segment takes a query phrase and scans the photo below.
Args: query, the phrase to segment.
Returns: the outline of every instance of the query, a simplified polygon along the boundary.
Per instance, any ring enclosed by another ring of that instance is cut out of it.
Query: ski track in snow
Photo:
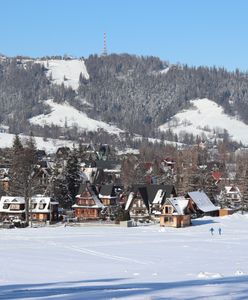
[[[117,255],[112,255],[101,252],[95,251],[85,248],[79,248],[75,246],[70,247],[64,246],[64,248],[76,251],[77,252],[78,252],[90,255],[97,256],[103,258],[120,261],[123,262],[129,262],[144,265],[150,264],[153,262],[144,262],[128,258],[124,257],[116,256]]]

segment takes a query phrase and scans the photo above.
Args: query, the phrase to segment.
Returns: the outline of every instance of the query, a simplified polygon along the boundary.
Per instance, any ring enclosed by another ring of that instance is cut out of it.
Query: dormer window
[[[46,204],[42,199],[39,203],[39,209],[42,210],[45,208]]]
[[[165,214],[172,214],[173,212],[173,207],[171,206],[165,206],[164,210]]]

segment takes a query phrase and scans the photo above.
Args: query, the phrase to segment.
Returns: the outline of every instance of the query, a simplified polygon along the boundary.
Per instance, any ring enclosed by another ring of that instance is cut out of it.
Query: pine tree
[[[20,196],[24,197],[25,201],[25,207],[26,223],[29,224],[29,207],[30,201],[32,197],[36,192],[38,187],[34,172],[36,165],[37,159],[35,154],[36,150],[34,138],[31,134],[28,140],[27,140],[25,145],[23,146],[18,136],[16,136],[13,143],[12,156],[12,166],[10,170],[11,183],[10,186],[10,193],[15,196]]]
[[[78,191],[80,183],[80,166],[78,161],[77,152],[75,148],[74,148],[70,154],[68,158],[67,164],[65,170],[65,177],[71,203],[71,205],[74,201]]]
[[[242,213],[243,215],[244,211],[247,211],[248,209],[248,168],[247,166],[245,173],[243,184],[243,193],[241,205]]]
[[[69,208],[70,198],[68,187],[65,177],[65,168],[63,162],[64,161],[57,158],[54,165],[50,185],[49,192],[52,197],[58,202],[60,206],[65,208]]]

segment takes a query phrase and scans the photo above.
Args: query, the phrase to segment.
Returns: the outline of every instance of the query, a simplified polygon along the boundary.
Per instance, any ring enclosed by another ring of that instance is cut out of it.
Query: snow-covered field
[[[39,149],[44,150],[48,153],[55,153],[59,147],[63,147],[66,146],[72,148],[73,148],[73,144],[77,144],[75,142],[67,140],[55,139],[45,139],[41,137],[34,137],[36,143],[36,147]],[[4,133],[0,133],[0,148],[11,147],[12,147],[15,136],[14,134]],[[29,137],[24,135],[19,135],[22,141],[26,141]]]
[[[168,122],[160,126],[159,128],[161,131],[166,130],[170,128],[173,132],[178,134],[183,131],[197,135],[201,136],[203,132],[206,136],[214,138],[213,130],[222,131],[225,129],[227,130],[232,139],[238,142],[242,141],[242,143],[248,145],[248,137],[247,133],[248,129],[248,125],[240,121],[233,117],[231,117],[224,113],[223,108],[212,101],[208,99],[200,99],[196,100],[191,101],[194,107],[183,111],[178,113]],[[209,128],[212,131],[208,131]]]
[[[88,131],[96,131],[102,129],[106,131],[110,134],[118,134],[123,131],[115,126],[107,124],[107,123],[89,118],[84,112],[79,111],[68,103],[59,104],[50,99],[45,102],[46,105],[50,106],[52,112],[46,115],[42,114],[29,119],[30,123],[42,126],[47,125],[51,125],[53,124],[63,128],[65,125],[69,127],[77,126],[79,130]]]
[[[34,62],[39,63],[40,63],[44,65],[48,70],[47,75],[48,77],[52,76],[53,83],[58,84],[62,84],[63,82],[66,87],[70,87],[76,90],[77,88],[78,90],[80,73],[87,79],[89,79],[89,75],[86,68],[84,61],[80,59],[76,59],[64,60],[60,59],[62,60],[48,60],[44,61],[38,60]]]
[[[236,215],[220,218],[205,217],[194,221],[194,226],[180,229],[166,228],[161,228],[157,225],[143,226],[132,228],[87,226],[83,227],[53,227],[0,230],[0,299],[128,299],[226,299],[248,299],[248,234],[248,216]],[[212,226],[216,230],[212,237],[209,231]],[[222,227],[222,235],[217,235],[218,227]]]

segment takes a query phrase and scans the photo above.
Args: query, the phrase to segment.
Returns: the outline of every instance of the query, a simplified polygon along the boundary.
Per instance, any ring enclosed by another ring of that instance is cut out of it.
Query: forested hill
[[[248,75],[240,72],[228,72],[223,68],[191,67],[184,65],[170,65],[154,57],[140,57],[128,55],[112,55],[105,57],[90,56],[86,61],[86,64],[91,80],[80,85],[80,91],[81,95],[94,105],[105,120],[115,122],[122,126],[131,130],[141,132],[145,129],[153,129],[166,121],[170,117],[181,109],[187,107],[189,100],[200,98],[207,98],[212,100],[224,107],[226,113],[231,114],[237,114],[246,122],[248,122]]]
[[[79,110],[86,112],[89,117],[113,124],[132,133],[137,133],[148,136],[154,135],[157,128],[180,110],[190,105],[189,100],[200,98],[207,98],[213,100],[223,107],[226,113],[238,116],[248,124],[248,74],[239,72],[227,72],[224,68],[192,67],[185,65],[171,65],[155,57],[141,57],[125,54],[112,54],[107,56],[90,55],[84,62],[88,75],[82,73],[79,77],[79,89],[71,88],[65,75],[63,76],[63,82],[55,81],[52,73],[48,72],[52,60],[57,59],[61,61],[62,57],[48,57],[38,60],[20,57],[16,58],[1,57],[0,62],[0,124],[8,125],[12,133],[24,132],[29,130],[33,127],[28,120],[35,115],[49,113],[49,107],[43,104],[50,98],[59,103],[68,102]],[[65,60],[71,60],[67,56]],[[36,124],[34,130],[38,130]],[[49,129],[46,133],[50,135]]]

